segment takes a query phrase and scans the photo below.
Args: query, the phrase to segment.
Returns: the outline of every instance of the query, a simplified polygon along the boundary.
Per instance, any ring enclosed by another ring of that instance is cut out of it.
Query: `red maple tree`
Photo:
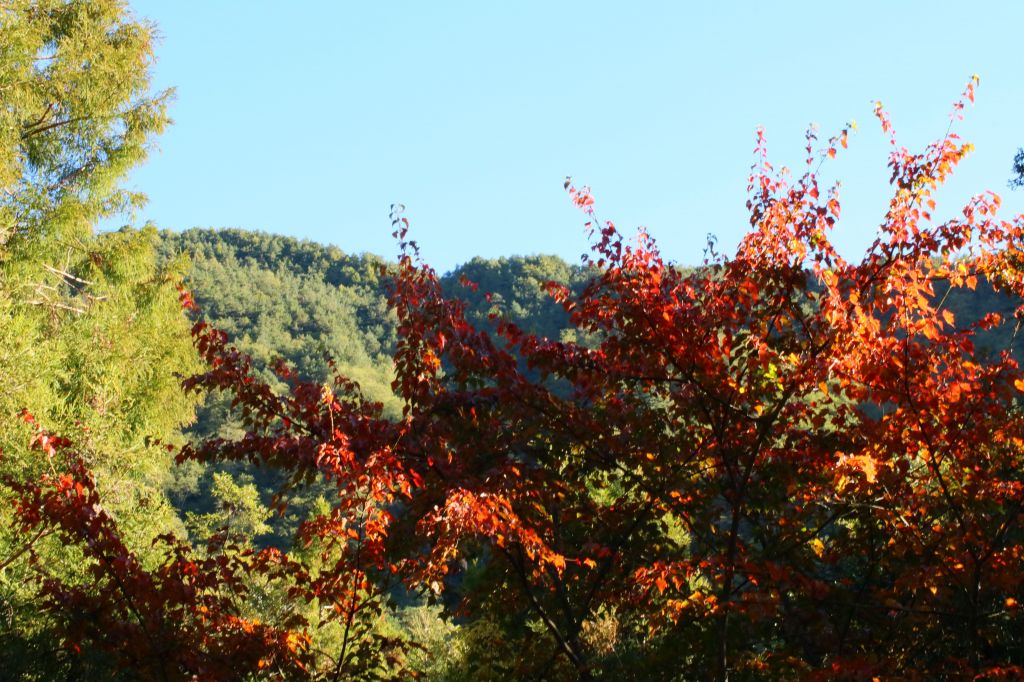
[[[198,322],[193,336],[210,370],[187,381],[185,388],[229,391],[247,430],[245,437],[186,446],[179,459],[242,461],[283,470],[295,484],[320,478],[335,484],[331,508],[301,524],[296,543],[314,553],[194,551],[168,537],[168,561],[148,572],[125,550],[69,443],[38,442],[68,453],[64,472],[18,489],[18,513],[27,535],[51,527],[81,546],[94,567],[95,584],[71,588],[46,575],[43,589],[54,611],[68,612],[67,641],[109,648],[129,666],[157,670],[169,680],[193,674],[225,679],[243,670],[288,676],[324,674],[333,679],[400,673],[400,645],[367,626],[396,579],[441,597],[466,618],[493,612],[541,624],[547,656],[524,656],[514,667],[521,677],[565,669],[581,679],[625,674],[592,637],[594,622],[610,617],[652,677],[861,679],[902,677],[1009,678],[1024,674],[1020,632],[1024,420],[1018,400],[1024,379],[1009,349],[983,354],[978,336],[1005,322],[996,315],[957,321],[946,305],[951,293],[983,282],[1021,298],[1024,219],[998,220],[995,194],[978,195],[952,221],[933,221],[934,193],[970,149],[950,133],[918,154],[898,146],[888,117],[879,105],[875,112],[890,140],[893,196],[874,242],[860,261],[847,261],[829,238],[840,212],[838,189],[818,187],[819,165],[847,146],[848,127],[820,147],[813,131],[807,133],[807,171],[795,180],[770,165],[761,133],[749,188],[750,230],[731,258],[713,254],[696,270],[665,262],[649,235],[626,240],[613,224],[596,220],[590,191],[565,183],[571,199],[590,216],[592,281],[581,293],[549,284],[585,343],[536,338],[497,314],[487,329],[469,323],[464,302],[444,296],[436,272],[420,261],[405,218],[393,216],[401,251],[389,300],[399,319],[395,390],[405,404],[402,419],[390,420],[342,376],[331,387],[301,382],[279,366],[291,389],[280,395],[255,377],[249,359],[230,346],[224,334]],[[286,585],[291,598],[314,604],[344,628],[343,646],[323,663],[302,620],[261,625],[238,617],[243,572],[255,572]],[[954,118],[974,95],[974,79],[954,108]]]

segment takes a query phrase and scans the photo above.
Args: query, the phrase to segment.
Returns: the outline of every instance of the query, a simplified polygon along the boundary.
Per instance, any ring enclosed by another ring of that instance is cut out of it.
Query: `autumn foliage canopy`
[[[235,679],[240,677],[358,679],[401,677],[414,643],[385,636],[371,626],[396,589],[426,594],[464,621],[495,612],[524,623],[514,677],[562,679],[732,679],[1013,678],[1023,675],[1024,417],[1019,403],[1024,377],[1009,348],[985,347],[986,331],[1024,318],[957,320],[944,304],[952,291],[984,285],[1024,298],[1024,219],[1000,220],[996,194],[979,194],[952,221],[935,222],[933,195],[969,150],[952,132],[917,154],[901,147],[881,106],[875,112],[891,142],[892,197],[874,241],[862,259],[850,262],[834,249],[830,234],[841,213],[838,191],[818,184],[818,168],[847,146],[848,128],[824,142],[807,133],[806,172],[796,177],[772,167],[760,132],[749,187],[750,229],[731,257],[710,254],[703,266],[687,270],[665,260],[649,235],[626,239],[612,223],[597,220],[590,190],[566,183],[569,198],[587,214],[592,280],[581,292],[551,283],[550,294],[569,312],[577,336],[558,340],[530,336],[496,310],[486,329],[467,322],[466,304],[443,293],[436,272],[421,262],[401,212],[392,216],[401,251],[389,302],[399,321],[394,389],[405,405],[401,419],[390,419],[343,376],[330,385],[306,384],[281,365],[277,371],[290,390],[279,392],[256,377],[250,361],[195,312],[194,342],[207,368],[184,381],[184,390],[227,392],[245,426],[244,436],[185,446],[177,460],[246,462],[286,473],[288,489],[319,479],[334,485],[329,505],[301,524],[292,550],[238,548],[226,533],[197,548],[162,536],[164,562],[146,566],[126,548],[75,445],[33,423],[35,448],[52,466],[39,481],[9,481],[24,536],[53,532],[82,548],[91,582],[70,585],[36,565],[46,607],[60,620],[65,646],[103,649],[151,679]],[[247,608],[257,588],[315,608],[317,619],[288,610],[254,617]],[[340,648],[319,651],[314,634],[325,626],[338,629]],[[954,109],[954,119],[974,95],[973,79]]]

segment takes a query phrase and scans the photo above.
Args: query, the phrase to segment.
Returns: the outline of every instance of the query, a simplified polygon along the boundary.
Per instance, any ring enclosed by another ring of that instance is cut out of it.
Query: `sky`
[[[938,216],[954,216],[971,195],[991,188],[1004,198],[1004,217],[1024,211],[1024,191],[1007,189],[1014,152],[1024,144],[1024,67],[1019,58],[1024,2],[562,2],[129,0],[136,14],[158,24],[155,88],[176,88],[172,127],[158,141],[159,150],[127,182],[151,200],[134,219],[164,228],[239,227],[315,240],[354,253],[397,254],[388,216],[391,203],[402,202],[426,261],[442,273],[472,258],[550,252],[575,263],[587,248],[583,215],[572,207],[562,187],[566,176],[593,188],[599,216],[630,232],[644,225],[668,259],[685,265],[700,263],[708,233],[729,253],[747,229],[746,189],[757,125],[765,126],[772,163],[803,169],[803,132],[812,121],[825,139],[853,119],[859,126],[847,150],[821,168],[825,180],[841,179],[842,216],[833,238],[846,258],[856,258],[871,242],[889,199],[888,144],[871,112],[877,99],[889,110],[901,145],[915,151],[946,133],[951,105],[975,72],[981,77],[976,102],[953,130],[977,148],[938,197]]]

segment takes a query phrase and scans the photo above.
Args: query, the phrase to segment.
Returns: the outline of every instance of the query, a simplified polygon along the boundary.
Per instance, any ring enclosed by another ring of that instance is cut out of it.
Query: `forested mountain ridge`
[[[395,339],[395,324],[387,309],[380,272],[385,261],[373,256],[348,256],[335,247],[324,247],[314,243],[235,229],[217,230],[195,229],[180,233],[162,231],[160,250],[164,259],[184,255],[192,261],[186,281],[203,315],[228,334],[241,350],[252,355],[257,364],[264,367],[281,357],[301,375],[312,380],[326,381],[332,376],[326,360],[332,357],[339,371],[360,383],[366,392],[381,403],[390,401],[390,358]]]
[[[374,398],[388,404],[392,397],[390,385],[392,355],[396,338],[395,319],[387,307],[388,281],[381,271],[394,263],[374,254],[347,254],[336,246],[242,229],[195,228],[180,232],[161,230],[158,251],[164,262],[185,254],[192,262],[185,280],[204,315],[263,365],[280,356],[307,378],[326,381],[330,375],[325,359],[330,356],[343,374],[356,380]],[[446,293],[466,301],[471,322],[486,325],[490,313],[512,320],[532,334],[553,339],[575,333],[563,308],[547,293],[546,284],[553,281],[579,291],[593,274],[554,255],[527,255],[494,259],[474,258],[440,277]],[[983,338],[991,352],[1009,348],[1021,352],[1013,340],[1015,299],[996,291],[982,277],[974,291],[954,290],[947,298],[941,282],[935,294],[963,327],[994,311],[1003,317],[1004,323]],[[463,279],[476,286],[463,286]]]
[[[231,336],[239,347],[263,365],[280,356],[307,378],[326,381],[330,376],[325,358],[333,358],[340,372],[359,382],[369,395],[387,404],[390,399],[390,363],[396,337],[394,316],[387,309],[388,283],[382,272],[391,262],[372,254],[351,255],[334,246],[325,246],[309,241],[237,229],[192,229],[183,232],[161,231],[159,251],[165,260],[184,255],[191,259],[191,269],[185,280],[204,316]],[[445,290],[466,300],[472,322],[484,323],[492,312],[512,320],[534,334],[556,339],[570,327],[567,314],[549,295],[544,286],[552,280],[578,290],[588,279],[587,271],[548,254],[494,259],[475,258],[442,277]],[[459,283],[464,278],[477,285],[475,289]]]

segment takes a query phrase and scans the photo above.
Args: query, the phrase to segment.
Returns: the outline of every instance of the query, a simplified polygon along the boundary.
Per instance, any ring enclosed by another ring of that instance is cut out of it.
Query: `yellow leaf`
[[[816,556],[822,557],[824,550],[824,543],[818,538],[814,538],[809,543]]]
[[[848,462],[863,472],[869,484],[876,481],[877,470],[876,461],[871,457],[867,455],[849,456]]]

